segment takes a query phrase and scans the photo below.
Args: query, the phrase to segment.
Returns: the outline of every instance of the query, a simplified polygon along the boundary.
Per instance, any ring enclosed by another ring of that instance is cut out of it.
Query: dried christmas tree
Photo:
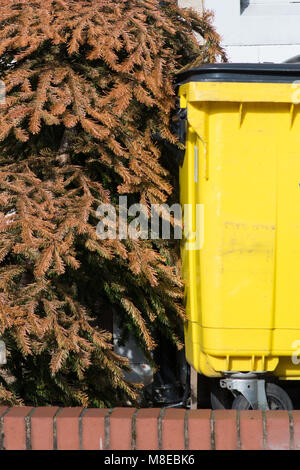
[[[104,316],[113,306],[127,331],[132,332],[148,356],[155,347],[155,332],[160,331],[180,347],[175,328],[184,319],[180,274],[176,268],[176,253],[170,241],[99,239],[96,232],[98,206],[103,203],[117,204],[119,195],[127,195],[130,202],[140,202],[148,206],[165,202],[172,192],[172,180],[161,160],[161,149],[152,136],[158,133],[172,144],[177,142],[170,130],[170,120],[175,104],[173,74],[185,65],[226,59],[208,12],[201,17],[191,10],[180,10],[175,1],[139,0],[0,0],[0,77],[6,84],[6,102],[0,109],[0,332],[8,348],[8,362],[1,374],[0,401],[8,403],[19,403],[109,406],[136,397],[137,387],[125,382],[122,371],[127,361],[113,353],[110,334],[103,328]],[[203,45],[199,46],[194,31],[203,37]]]

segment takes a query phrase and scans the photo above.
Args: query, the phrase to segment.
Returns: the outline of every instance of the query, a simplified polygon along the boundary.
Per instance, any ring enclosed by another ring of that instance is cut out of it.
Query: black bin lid
[[[218,63],[216,64],[205,64],[195,68],[182,71],[178,73],[176,82],[178,86],[189,82],[244,82],[269,83],[291,83],[297,80],[300,80],[300,64],[282,63]]]

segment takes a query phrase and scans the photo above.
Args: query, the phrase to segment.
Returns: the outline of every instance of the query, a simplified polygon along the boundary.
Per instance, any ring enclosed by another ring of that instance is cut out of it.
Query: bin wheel
[[[228,390],[224,389],[220,389],[220,387],[213,389],[210,395],[211,406],[213,410],[224,409],[230,409],[232,404],[232,400],[233,398],[232,393]]]
[[[266,383],[266,392],[268,404],[270,410],[292,410],[293,406],[292,402],[288,395],[282,388],[275,384],[271,383]],[[234,400],[232,404],[232,409],[241,410],[247,410],[252,409],[251,405],[246,398],[242,395],[238,395]]]

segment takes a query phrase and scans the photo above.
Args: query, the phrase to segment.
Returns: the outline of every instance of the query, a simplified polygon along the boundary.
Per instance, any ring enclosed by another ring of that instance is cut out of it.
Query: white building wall
[[[222,38],[223,45],[231,62],[281,62],[300,54],[300,1],[292,0],[178,0],[179,5],[185,7],[192,7],[201,12],[203,7],[213,10],[215,14],[214,24]]]

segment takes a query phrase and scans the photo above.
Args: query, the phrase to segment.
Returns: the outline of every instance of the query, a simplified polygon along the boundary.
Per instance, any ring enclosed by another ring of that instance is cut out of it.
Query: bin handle
[[[204,130],[202,125],[197,120],[193,115],[188,115],[187,119],[188,123],[196,134],[197,136],[197,141],[199,138],[199,140],[203,146],[203,169],[204,177],[207,181],[209,178],[209,160],[208,147],[207,143],[205,139],[202,135],[202,133]],[[195,143],[197,144],[199,148],[198,142]]]
[[[206,180],[210,179],[209,178],[209,164],[207,147],[207,143],[199,133],[197,131],[197,140],[196,145],[198,150],[198,141],[200,141],[203,146],[203,173]]]

